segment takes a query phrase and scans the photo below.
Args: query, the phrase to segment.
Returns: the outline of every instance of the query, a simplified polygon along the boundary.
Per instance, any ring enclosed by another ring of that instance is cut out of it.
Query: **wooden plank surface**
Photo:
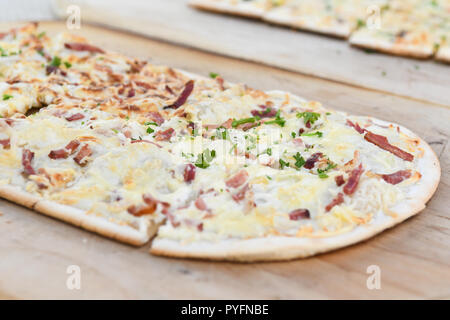
[[[243,82],[260,89],[284,89],[309,99],[320,100],[330,107],[358,114],[372,115],[387,120],[395,121],[412,129],[429,142],[440,158],[442,169],[442,180],[435,195],[422,213],[368,241],[337,251],[302,260],[273,263],[241,264],[171,259],[148,255],[149,245],[139,248],[123,245],[34,212],[0,199],[0,298],[109,298],[200,299],[221,298],[244,299],[381,298],[450,298],[450,160],[448,147],[450,108],[349,86],[256,64],[223,57],[123,33],[84,25],[77,33],[86,36],[99,46],[143,58],[148,58],[153,63],[160,63],[206,75],[211,71],[218,72],[230,81]],[[68,275],[66,271],[69,264],[81,267],[81,290],[68,290],[66,284]],[[368,290],[366,284],[368,276],[366,268],[375,264],[381,268],[381,290]],[[64,29],[64,25],[57,23],[42,23],[41,28],[51,34]],[[6,25],[0,25],[0,30],[5,29]]]
[[[121,0],[98,0],[94,2],[85,0],[54,0],[61,15],[65,17],[67,6],[76,4],[80,6],[82,22],[93,22],[115,28],[128,30],[154,38],[197,48],[218,54],[254,61],[281,68],[336,81],[393,93],[399,95],[438,103],[450,106],[450,66],[430,60],[424,61],[375,53],[369,54],[362,50],[351,47],[346,41],[271,25],[259,21],[201,11],[187,6],[187,0],[135,0],[125,6]]]

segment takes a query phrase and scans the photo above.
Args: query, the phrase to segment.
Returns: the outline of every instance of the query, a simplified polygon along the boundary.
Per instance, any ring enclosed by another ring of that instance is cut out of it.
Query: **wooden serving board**
[[[81,21],[99,24],[113,28],[131,31],[146,36],[187,46],[201,49],[206,51],[261,63],[334,81],[387,92],[450,106],[450,66],[431,60],[424,61],[375,53],[368,54],[364,50],[352,48],[347,41],[268,24],[260,21],[202,11],[189,7],[186,0],[134,0],[126,6],[122,0],[54,0],[55,6],[60,16],[66,16],[67,7],[75,4],[79,6],[81,13]]]
[[[448,147],[450,108],[315,78],[256,64],[198,51],[119,32],[84,25],[78,33],[90,39],[95,45],[186,70],[205,75],[213,70],[232,82],[243,82],[260,89],[284,89],[304,97],[321,101],[330,107],[358,114],[365,114],[400,123],[413,130],[429,142],[440,158],[442,169],[442,179],[437,191],[425,210],[418,215],[368,241],[333,252],[306,259],[287,262],[246,264],[172,259],[148,255],[149,244],[140,248],[123,245],[34,212],[0,199],[0,298],[109,298],[200,299],[222,298],[243,299],[384,298],[450,298],[450,160]],[[81,290],[70,290],[66,288],[67,269],[71,264],[81,267]],[[369,290],[365,284],[369,275],[365,272],[371,264],[381,268],[381,290]],[[50,34],[65,30],[64,23],[41,23],[41,28]],[[12,26],[0,25],[0,31]]]

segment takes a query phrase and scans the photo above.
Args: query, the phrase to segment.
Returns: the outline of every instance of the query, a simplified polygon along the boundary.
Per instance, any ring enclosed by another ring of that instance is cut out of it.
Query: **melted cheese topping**
[[[361,224],[370,224],[376,217],[396,215],[391,208],[403,200],[408,189],[421,179],[416,164],[422,152],[414,139],[393,126],[380,126],[369,118],[352,116],[324,108],[317,102],[309,102],[284,92],[255,90],[243,85],[226,83],[222,78],[195,80],[193,90],[187,94],[190,77],[164,66],[156,66],[117,54],[69,50],[64,44],[68,42],[85,43],[83,39],[65,34],[52,39],[46,36],[38,37],[36,29],[25,28],[15,38],[8,35],[1,41],[9,45],[4,48],[22,49],[16,61],[9,56],[3,58],[0,94],[8,95],[1,101],[0,112],[11,119],[0,119],[0,183],[14,185],[44,198],[81,209],[119,224],[135,225],[144,220],[167,221],[159,231],[159,236],[185,241],[249,238],[277,235],[297,237],[325,237],[349,231]],[[414,161],[406,161],[368,141],[350,125],[350,121],[373,133],[386,137],[391,144],[413,155]],[[334,181],[339,176],[347,183],[353,171],[360,163],[364,170],[354,193],[345,194],[341,202],[330,208],[330,203],[345,191]],[[401,170],[410,170],[412,177],[396,185],[388,184],[380,175],[396,173]],[[62,158],[50,158],[51,152],[63,149],[74,139],[80,142],[73,152]],[[80,162],[83,146],[91,151]],[[24,160],[25,149],[33,153],[32,159]],[[38,112],[24,116],[33,107],[41,108]],[[31,166],[35,174],[27,174],[26,166]],[[314,156],[318,161],[309,163]]]

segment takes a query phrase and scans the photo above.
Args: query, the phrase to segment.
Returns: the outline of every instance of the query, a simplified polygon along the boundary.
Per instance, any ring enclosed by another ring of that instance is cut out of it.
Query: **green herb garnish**
[[[61,60],[58,56],[54,56],[51,62],[50,63],[51,66],[58,67],[61,65]]]
[[[220,75],[218,73],[210,72],[209,75],[210,78],[214,79],[218,77]]]
[[[316,122],[320,116],[320,113],[308,112],[303,112],[301,113],[297,113],[297,118],[303,118],[305,124],[314,124],[314,122]]]
[[[281,112],[279,109],[276,114],[276,116],[274,120],[268,121],[264,123],[267,124],[277,124],[282,127],[284,127],[286,120],[281,117]]]
[[[303,133],[302,136],[308,136],[310,137],[315,136],[319,137],[319,138],[323,136],[323,133],[319,131],[315,131],[317,132],[305,133]]]
[[[210,162],[215,158],[216,154],[215,150],[211,150],[207,149],[202,152],[203,153],[198,154],[197,159],[195,163],[195,166],[205,169],[209,167],[210,166]]]
[[[289,162],[287,162],[283,160],[281,158],[279,159],[280,169],[284,169],[284,167],[288,167],[290,166]]]
[[[235,128],[239,126],[240,125],[247,123],[253,123],[260,119],[258,118],[260,117],[253,117],[249,118],[246,118],[238,120],[233,120],[232,123],[232,127]]]
[[[299,152],[297,152],[297,154],[293,156],[295,160],[296,160],[295,165],[297,168],[301,168],[305,163],[306,162],[304,158],[301,156]]]

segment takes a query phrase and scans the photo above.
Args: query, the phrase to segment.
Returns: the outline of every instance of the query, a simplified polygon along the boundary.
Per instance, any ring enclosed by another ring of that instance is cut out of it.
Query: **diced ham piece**
[[[300,147],[304,147],[305,145],[302,139],[300,138],[297,138],[293,139],[293,141],[294,145]]]
[[[405,151],[404,151],[397,147],[389,143],[387,138],[381,135],[375,134],[369,131],[363,136],[365,140],[376,145],[382,149],[383,149],[389,152],[406,161],[413,161],[414,157],[413,155]]]
[[[74,161],[81,166],[83,166],[87,163],[87,159],[85,159],[91,155],[92,155],[92,151],[89,146],[88,144],[84,144],[81,148],[80,150],[74,158]]]
[[[232,120],[231,118],[229,119],[220,125],[223,127],[227,129],[233,128],[232,127],[233,118]]]
[[[359,182],[361,176],[364,170],[363,169],[362,164],[360,164],[357,168],[353,169],[350,173],[349,179],[343,189],[343,191],[346,195],[350,195],[354,193],[355,192]]]
[[[296,209],[289,213],[289,216],[290,220],[294,220],[295,221],[303,219],[309,219],[310,217],[310,213],[308,209]]]
[[[203,211],[207,210],[207,206],[204,200],[200,197],[198,198],[197,198],[194,204],[196,208],[202,211]]]
[[[64,44],[65,48],[75,51],[87,51],[93,53],[105,53],[105,51],[99,48],[89,44],[85,43],[82,43],[72,42],[70,43],[66,43]]]
[[[22,154],[22,164],[24,168],[24,173],[27,175],[35,175],[36,173],[34,169],[31,165],[31,161],[32,161],[34,157],[34,153],[27,149],[23,149]]]
[[[10,147],[10,138],[6,138],[8,139],[4,139],[0,140],[0,145],[2,145],[4,149],[9,149]]]
[[[319,152],[320,153],[315,153],[309,157],[306,161],[304,165],[304,168],[308,169],[312,169],[313,168],[315,164],[323,154]]]
[[[335,179],[336,185],[339,186],[343,185],[345,182],[343,175],[338,175],[340,176],[336,176]]]
[[[409,170],[401,170],[391,174],[383,174],[381,175],[382,179],[388,183],[395,185],[411,177],[411,171]]]
[[[167,141],[175,134],[175,130],[173,128],[169,128],[169,129],[162,131],[158,131],[155,135],[155,140],[160,141]]]
[[[271,118],[276,116],[277,112],[277,110],[273,108],[269,108],[264,106],[264,109],[262,110],[251,110],[251,114],[254,116],[256,116],[262,118]]]
[[[216,81],[218,84],[222,92],[223,91],[225,90],[224,83],[224,79],[222,77],[218,76],[217,78],[216,76]]]
[[[325,208],[326,212],[328,212],[335,206],[340,204],[344,202],[344,197],[342,193],[339,193]]]
[[[243,170],[240,170],[239,172],[235,174],[235,175],[226,181],[226,186],[232,188],[237,188],[244,184],[248,178],[248,174],[247,171]]]
[[[195,179],[196,172],[196,168],[195,166],[191,164],[187,164],[185,167],[184,172],[184,181],[188,183],[189,183]]]
[[[244,199],[246,194],[249,189],[249,187],[248,183],[243,186],[236,194],[232,195],[233,200],[237,202],[239,202]]]
[[[169,109],[169,108],[173,109],[177,109],[183,105],[185,103],[192,92],[194,88],[194,82],[193,80],[189,80],[185,85],[185,86],[183,90],[180,95],[174,103],[168,106],[164,107],[164,109]]]
[[[68,121],[76,121],[84,118],[84,115],[80,113],[76,113],[68,117],[66,117],[64,118]]]
[[[350,120],[348,118],[346,124],[349,126],[353,127],[358,133],[363,134],[366,130],[361,128],[358,123],[354,123]]]

